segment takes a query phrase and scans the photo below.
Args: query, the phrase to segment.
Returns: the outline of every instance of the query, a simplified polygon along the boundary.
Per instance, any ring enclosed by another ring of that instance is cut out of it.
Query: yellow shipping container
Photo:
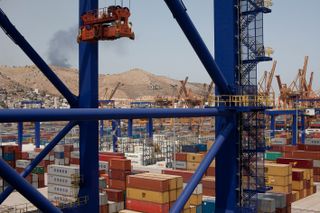
[[[187,170],[195,171],[199,165],[199,163],[189,162],[187,162]]]
[[[127,198],[139,200],[146,201],[163,204],[169,202],[169,192],[158,192],[146,190],[131,188],[127,188],[126,194]]]
[[[267,176],[266,177],[266,183],[269,185],[271,185],[286,186],[292,183],[292,176],[279,176],[269,175]]]
[[[169,192],[169,201],[171,202],[177,200],[177,190],[175,189],[171,190]]]
[[[277,186],[269,185],[273,187],[273,190],[272,188],[271,192],[286,193],[291,193],[292,189],[292,186],[291,185],[285,186]]]
[[[199,162],[201,162],[203,158],[203,154],[195,153],[187,153],[187,162],[201,163]]]
[[[193,213],[197,213],[196,208],[196,206],[190,206],[190,212]]]
[[[192,194],[194,195],[191,195],[190,200],[190,204],[193,205],[198,206],[196,205],[201,205],[202,203],[202,196],[203,198],[202,194],[196,195]]]
[[[300,199],[299,196],[299,192],[297,191],[292,191],[292,196],[293,202],[299,200]]]
[[[292,181],[292,190],[297,190],[297,191],[305,189],[304,188],[304,181]]]
[[[288,164],[270,164],[266,163],[265,166],[265,171],[266,175],[285,176],[292,175],[292,166]]]

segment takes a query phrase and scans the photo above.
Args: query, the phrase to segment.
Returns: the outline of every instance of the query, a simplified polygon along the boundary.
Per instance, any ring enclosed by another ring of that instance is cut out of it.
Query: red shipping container
[[[283,148],[283,152],[292,152],[297,150],[297,146],[289,145],[284,145]]]
[[[169,180],[167,179],[152,179],[152,177],[147,177],[130,175],[130,176],[127,177],[127,186],[133,188],[141,188],[147,190],[156,191],[160,192],[169,191]]]
[[[292,153],[293,158],[311,159],[314,160],[320,160],[320,154],[319,152],[309,151],[296,151]]]
[[[296,181],[300,181],[303,180],[303,173],[305,172],[301,171],[292,171],[292,180]]]
[[[283,164],[291,164],[293,168],[304,168],[309,169],[307,168],[311,169],[313,166],[313,161],[309,159],[305,159],[289,158],[279,158],[275,161],[278,163]]]
[[[209,167],[206,172],[206,176],[215,176],[215,167]]]
[[[203,178],[202,180],[202,184],[203,188],[214,189],[215,189],[215,177],[208,177],[210,176]]]
[[[177,153],[175,154],[176,158],[176,161],[187,161],[187,153]]]
[[[277,152],[283,152],[283,145],[272,145],[270,149],[270,151]]]
[[[115,156],[107,155],[103,155],[99,154],[99,161],[104,161],[109,163],[110,164],[111,159],[125,159],[125,157],[121,156]]]
[[[298,151],[299,150],[305,150],[305,144],[297,144]]]
[[[215,196],[215,189],[205,188],[203,188],[203,195],[208,196]]]
[[[314,167],[313,170],[313,174],[316,175],[320,175],[320,168],[318,167]]]
[[[99,152],[99,155],[103,155],[114,156],[119,156],[124,157],[124,153],[116,152]]]
[[[292,158],[293,157],[292,152],[284,152],[283,155],[284,158]]]
[[[21,159],[26,160],[30,159],[29,158],[29,153],[27,152],[21,152]]]
[[[65,152],[69,152],[69,153],[73,151],[73,145],[71,144],[67,144],[65,145],[64,146],[64,150]]]
[[[121,170],[126,171],[131,171],[131,160],[125,159],[111,159],[109,167],[109,169]]]
[[[111,189],[107,189],[105,190],[107,194],[107,196],[109,201],[117,202],[121,202],[124,201],[124,192],[123,190],[113,189],[109,188]]]
[[[108,213],[109,211],[108,205],[100,205],[99,208],[99,213]]]
[[[117,189],[126,190],[126,181],[119,180],[113,179],[109,179],[109,188]]]
[[[116,179],[126,181],[126,177],[131,174],[131,171],[127,171],[119,170],[112,169],[109,171],[109,175],[110,179]]]
[[[320,146],[318,145],[303,145],[305,146],[305,150],[308,151],[320,151]]]
[[[162,173],[165,174],[177,175],[182,177],[183,178],[183,182],[186,183],[188,183],[189,182],[191,178],[194,173],[194,171],[178,170],[168,170],[164,169],[166,170],[162,170]]]
[[[276,208],[276,209],[275,213],[287,213],[287,207],[283,207],[285,208]]]
[[[313,177],[315,182],[320,182],[320,175],[314,175]]]
[[[74,164],[79,165],[80,163],[80,159],[78,158],[70,158],[70,164]]]
[[[127,199],[126,204],[126,208],[130,210],[140,211],[146,213],[168,213],[169,211],[169,203],[165,204],[160,204],[149,202],[137,200],[129,199]]]

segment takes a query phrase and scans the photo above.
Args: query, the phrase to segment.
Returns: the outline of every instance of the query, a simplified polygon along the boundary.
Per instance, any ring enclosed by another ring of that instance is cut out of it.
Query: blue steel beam
[[[0,171],[1,177],[17,190],[19,192],[39,209],[43,212],[54,213],[61,213],[62,211],[57,208],[36,189],[22,177],[11,167],[1,158],[0,159]]]
[[[34,126],[35,124],[35,146],[36,148],[40,148],[41,137],[40,134],[40,122],[35,122]]]
[[[23,124],[22,122],[18,122],[18,145],[20,149],[21,151],[22,149],[23,135]]]
[[[93,121],[82,121],[79,123],[80,135],[79,141],[80,149],[80,174],[83,179],[83,183],[81,185],[79,193],[79,197],[83,197],[87,196],[89,199],[85,205],[78,209],[82,213],[95,212],[99,212],[99,161],[98,157],[99,149],[99,127],[98,120],[104,120],[101,118]],[[79,42],[79,103],[78,108],[98,108],[98,53],[98,42]],[[85,12],[98,9],[98,0],[86,0],[88,1],[79,0],[79,27],[82,23],[80,16],[84,14]]]
[[[147,126],[147,130],[148,136],[149,138],[153,138],[153,119],[152,118],[148,118]]]
[[[128,137],[132,137],[133,133],[133,128],[132,130],[133,126],[133,119],[128,119],[128,125],[127,129],[128,127],[127,131]]]
[[[112,138],[113,152],[118,152],[117,146],[118,136],[118,127],[117,122],[116,120],[112,120]]]
[[[270,132],[271,130],[270,134],[271,138],[274,138],[275,136],[275,116],[273,115],[271,115],[270,126]]]
[[[20,175],[21,176],[24,178],[28,176],[37,165],[42,161],[57,144],[61,141],[76,124],[76,122],[72,121],[67,124],[54,138],[35,158],[25,169]],[[13,190],[13,188],[12,186],[8,186],[0,195],[0,204],[10,195]]]
[[[296,114],[293,115],[292,124],[292,145],[296,145],[297,143],[298,126],[298,113],[296,110]]]
[[[302,113],[301,116],[301,143],[304,144],[305,144],[305,139],[306,135],[305,130],[305,117]]]
[[[196,170],[193,175],[191,179],[177,200],[174,205],[170,210],[171,213],[181,212],[182,211],[184,206],[192,194],[194,190],[201,180],[203,176],[213,160],[228,136],[231,134],[234,128],[234,123],[229,123],[220,133],[217,137],[214,144],[212,146],[204,158],[201,162]]]
[[[186,9],[183,4],[182,0],[164,0],[170,10],[189,41],[197,55],[213,81],[218,89],[220,93],[225,95],[233,93],[232,89],[226,80],[224,75],[216,63],[207,47],[201,37],[191,20],[186,11]]]
[[[98,109],[80,108],[75,109],[6,109],[0,110],[0,123],[10,122],[37,121],[66,121],[70,120],[87,121],[103,120],[116,119],[129,119],[152,118],[195,117],[201,117],[223,115],[228,114],[224,110],[220,110],[217,108],[193,109],[178,108],[174,109],[155,108],[137,109]]]
[[[9,37],[16,43],[33,62],[48,79],[65,98],[72,107],[76,106],[77,100],[77,98],[67,87],[58,77],[33,48],[27,41],[20,33],[10,21],[3,11],[2,11],[0,7],[0,26]]]

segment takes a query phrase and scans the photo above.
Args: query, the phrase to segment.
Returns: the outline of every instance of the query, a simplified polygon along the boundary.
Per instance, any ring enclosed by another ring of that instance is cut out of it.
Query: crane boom
[[[118,82],[116,86],[112,91],[110,95],[108,100],[111,100],[118,89],[121,85],[121,82]]]
[[[184,91],[184,88],[188,80],[188,76],[187,76],[184,81],[180,81],[181,85],[178,95],[178,100],[180,100],[181,96]]]
[[[270,72],[269,76],[267,80],[266,89],[266,94],[268,94],[269,96],[270,91],[273,78],[276,68],[277,63],[276,59],[273,63],[272,68]]]

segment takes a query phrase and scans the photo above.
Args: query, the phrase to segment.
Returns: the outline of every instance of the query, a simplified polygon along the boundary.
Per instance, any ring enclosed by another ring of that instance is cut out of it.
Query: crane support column
[[[99,143],[98,139],[99,135],[99,126],[98,121],[82,121],[79,123],[80,131],[80,174],[83,179],[78,197],[88,197],[87,203],[79,209],[82,212],[99,212],[99,174],[98,155],[99,151],[98,149]],[[80,42],[79,45],[79,108],[98,108],[98,42]],[[98,9],[98,0],[83,1],[79,0],[79,17],[88,11]],[[81,20],[79,19],[79,26],[81,26]]]
[[[271,138],[274,138],[275,136],[275,115],[269,115],[271,116],[270,121],[270,130],[271,130],[270,134]]]
[[[153,138],[153,119],[152,118],[148,118],[147,127],[146,126],[147,130],[148,138]]]
[[[36,148],[40,148],[41,137],[40,134],[40,122],[35,122],[35,146]]]
[[[304,144],[305,144],[305,139],[306,135],[305,130],[305,117],[303,113],[301,113],[300,117],[301,115],[301,143]]]
[[[21,151],[22,151],[23,134],[23,122],[18,122],[18,145]]]
[[[128,137],[132,137],[133,133],[133,119],[128,119],[128,124],[127,131]]]
[[[296,145],[297,144],[297,140],[298,126],[298,118],[297,116],[298,112],[295,114],[293,114],[292,127],[292,145]]]

